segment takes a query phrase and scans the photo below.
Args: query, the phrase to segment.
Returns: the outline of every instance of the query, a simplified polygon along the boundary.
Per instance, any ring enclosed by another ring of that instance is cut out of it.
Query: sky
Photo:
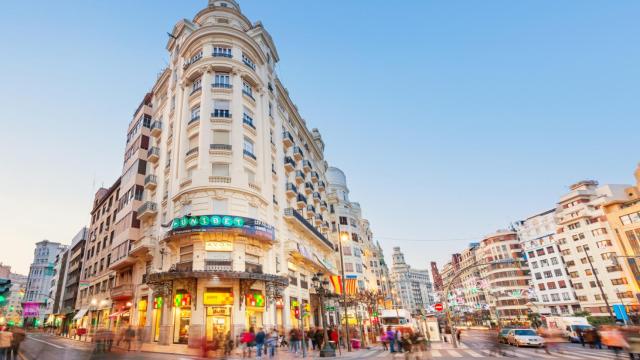
[[[553,208],[570,184],[583,179],[595,179],[602,183],[633,183],[633,171],[640,160],[640,45],[640,1],[520,1],[504,0],[432,1],[328,0],[324,1],[240,0],[242,11],[253,21],[261,20],[274,39],[281,59],[276,71],[310,127],[320,128],[326,145],[326,159],[346,172],[352,201],[358,201],[389,261],[393,246],[401,246],[409,263],[416,268],[427,268],[430,261],[445,262],[451,254],[516,220]],[[134,110],[167,63],[166,34],[181,17],[190,19],[206,5],[206,0],[68,1],[40,1],[5,2],[0,11],[0,30],[4,34],[0,63],[0,202],[0,245],[0,262],[11,265],[16,272],[27,273],[36,241],[47,239],[68,244],[79,229],[87,225],[95,188],[112,184],[121,171],[126,129]]]

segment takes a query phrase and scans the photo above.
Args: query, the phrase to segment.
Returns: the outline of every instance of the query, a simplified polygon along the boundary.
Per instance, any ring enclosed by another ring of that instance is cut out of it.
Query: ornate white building
[[[428,270],[419,270],[411,268],[405,261],[404,256],[399,247],[394,247],[394,251],[392,255],[391,282],[393,287],[391,291],[394,305],[408,310],[414,313],[420,313],[422,310],[427,311],[430,306],[434,304],[434,297],[433,288]]]

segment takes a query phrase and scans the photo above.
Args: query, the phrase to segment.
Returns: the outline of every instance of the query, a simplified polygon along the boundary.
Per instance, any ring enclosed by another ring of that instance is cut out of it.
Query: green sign
[[[201,216],[187,216],[174,219],[172,223],[172,229],[177,230],[189,227],[195,227],[199,226],[210,227],[229,227],[242,228],[245,222],[243,217],[208,215],[203,215]]]
[[[326,306],[325,309],[327,311],[335,311],[335,307],[333,306]]]

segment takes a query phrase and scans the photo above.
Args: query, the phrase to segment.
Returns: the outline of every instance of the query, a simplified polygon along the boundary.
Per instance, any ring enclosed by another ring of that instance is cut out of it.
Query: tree
[[[591,313],[587,311],[576,311],[578,312],[574,312],[573,316],[580,317],[587,317],[591,316]]]
[[[541,317],[540,313],[534,312],[529,312],[527,315],[532,327],[537,328],[541,326],[542,324]]]

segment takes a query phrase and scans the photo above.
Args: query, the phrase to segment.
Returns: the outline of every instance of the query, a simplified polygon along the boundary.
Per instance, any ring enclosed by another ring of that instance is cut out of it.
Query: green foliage
[[[598,316],[600,317],[594,316],[587,316],[587,320],[592,326],[597,327],[601,325],[615,325],[616,320],[617,319],[606,316]]]
[[[586,311],[577,311],[579,312],[574,312],[573,316],[580,317],[588,317],[592,314],[590,312]]]

